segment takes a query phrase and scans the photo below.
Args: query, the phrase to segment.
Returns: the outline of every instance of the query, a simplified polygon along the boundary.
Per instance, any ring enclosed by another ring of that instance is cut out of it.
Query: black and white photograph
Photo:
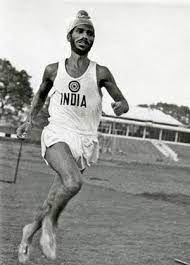
[[[190,0],[27,0],[0,0],[0,209],[0,265],[170,265],[190,265],[190,70]]]

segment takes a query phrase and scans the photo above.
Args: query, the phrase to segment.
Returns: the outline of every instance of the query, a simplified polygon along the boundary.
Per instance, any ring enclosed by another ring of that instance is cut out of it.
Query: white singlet
[[[77,78],[71,77],[67,72],[65,66],[65,59],[59,62],[56,79],[55,77],[54,85],[49,94],[50,98],[49,111],[49,124],[44,129],[41,136],[42,156],[45,156],[46,147],[48,147],[58,142],[64,142],[68,144],[73,155],[80,169],[84,168],[91,163],[96,162],[98,158],[99,148],[97,136],[97,130],[100,120],[102,112],[102,97],[100,94],[97,83],[96,66],[96,62],[90,61],[89,65],[84,74]]]

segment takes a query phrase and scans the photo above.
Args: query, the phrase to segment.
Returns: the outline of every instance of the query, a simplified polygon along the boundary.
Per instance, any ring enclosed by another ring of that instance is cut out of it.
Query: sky
[[[68,0],[0,0],[0,58],[7,58],[17,70],[25,69],[31,77],[30,81],[35,93],[38,90],[42,77],[45,66],[50,63],[56,62],[70,55],[70,46],[66,39],[66,33],[69,22],[76,14],[78,10],[83,9],[87,10],[95,26],[96,34],[95,42],[89,54],[89,58],[97,62],[98,64],[107,66],[112,73],[118,86],[128,101],[130,106],[134,106],[140,104],[152,104],[160,101],[173,104],[190,106],[190,0],[184,0],[106,0],[96,1]],[[104,90],[104,111],[112,100]]]

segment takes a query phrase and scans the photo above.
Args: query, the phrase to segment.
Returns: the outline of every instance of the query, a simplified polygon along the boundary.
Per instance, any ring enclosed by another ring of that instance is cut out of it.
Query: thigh
[[[81,180],[81,174],[77,164],[73,156],[69,147],[67,143],[61,142],[59,142],[47,148],[45,156],[45,158],[53,170],[56,171],[59,176],[62,183],[65,184],[65,182],[71,181],[80,182]]]

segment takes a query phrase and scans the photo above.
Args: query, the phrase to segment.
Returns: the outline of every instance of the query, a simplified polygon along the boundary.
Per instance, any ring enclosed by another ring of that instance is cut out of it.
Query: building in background
[[[106,111],[108,112],[103,115],[99,127],[99,134],[104,135],[125,138],[132,138],[144,140],[155,140],[178,144],[190,144],[190,129],[186,127],[181,123],[169,115],[164,114],[162,111],[154,109],[149,108],[137,107],[131,107],[128,113],[124,114],[120,117],[113,116],[113,112]]]

